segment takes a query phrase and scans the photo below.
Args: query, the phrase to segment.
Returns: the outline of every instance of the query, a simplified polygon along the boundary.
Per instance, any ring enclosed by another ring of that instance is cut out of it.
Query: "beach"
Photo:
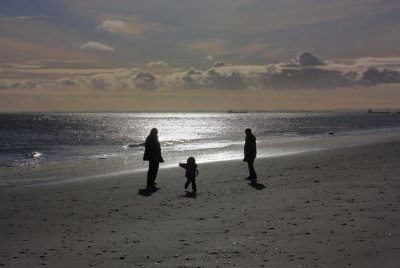
[[[148,197],[139,193],[145,187],[146,175],[145,171],[115,173],[108,177],[107,166],[126,167],[130,165],[129,158],[122,163],[109,162],[116,160],[99,159],[43,164],[39,166],[0,167],[0,175],[5,178],[29,179],[30,174],[38,178],[45,176],[74,178],[69,180],[53,180],[49,183],[31,183],[24,186],[5,186],[0,189],[0,267],[245,267],[398,267],[400,260],[400,138],[367,145],[308,152],[290,155],[256,159],[255,166],[259,178],[257,183],[252,184],[245,179],[248,175],[247,166],[239,160],[199,164],[198,194],[194,199],[185,195],[184,184],[184,170],[178,167],[160,169],[156,182],[159,189]],[[100,170],[103,175],[90,176],[93,169]]]

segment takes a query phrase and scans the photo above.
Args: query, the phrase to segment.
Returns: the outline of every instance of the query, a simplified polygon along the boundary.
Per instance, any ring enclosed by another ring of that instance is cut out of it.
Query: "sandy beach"
[[[46,184],[35,184],[24,186],[0,188],[0,267],[244,267],[399,267],[400,258],[400,139],[376,144],[314,152],[281,157],[256,159],[255,167],[259,177],[258,183],[252,185],[245,179],[248,175],[246,165],[240,160],[199,164],[198,195],[194,198],[186,197],[184,189],[184,170],[178,167],[159,170],[157,185],[160,189],[149,196],[140,195],[140,191],[145,185],[145,172],[139,172]],[[47,164],[42,167],[0,168],[0,174],[5,178],[33,176],[72,177],[84,176],[96,167],[107,174],[107,165],[102,159],[61,164]],[[129,166],[129,160],[115,165]]]

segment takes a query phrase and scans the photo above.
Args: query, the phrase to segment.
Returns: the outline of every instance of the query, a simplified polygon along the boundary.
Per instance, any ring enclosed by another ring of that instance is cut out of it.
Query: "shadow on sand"
[[[249,185],[257,190],[264,190],[262,189],[266,188],[266,186],[262,184],[257,182],[257,181],[254,180],[249,183],[247,184]]]
[[[193,198],[193,199],[197,197],[197,194],[192,192],[186,191],[186,194],[185,195],[181,195],[178,197],[189,198]]]
[[[154,193],[158,191],[161,188],[154,187],[152,188],[147,188],[139,189],[138,194],[144,196],[150,196]]]

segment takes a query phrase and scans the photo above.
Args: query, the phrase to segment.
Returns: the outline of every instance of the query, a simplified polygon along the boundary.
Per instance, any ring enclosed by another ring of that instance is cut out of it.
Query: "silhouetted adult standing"
[[[152,128],[154,129],[151,129],[150,133],[147,137],[145,143],[145,150],[143,160],[145,161],[149,161],[149,167],[147,175],[147,188],[155,188],[156,182],[155,184],[155,179],[156,179],[159,167],[159,163],[164,161],[161,154],[161,148],[160,144],[158,140],[158,131],[156,128]]]
[[[254,161],[256,157],[257,152],[256,147],[256,138],[252,133],[251,128],[246,128],[245,131],[246,136],[245,140],[244,151],[244,157],[243,161],[248,163],[248,167],[250,175],[247,179],[252,181],[257,180],[257,176],[254,167]]]

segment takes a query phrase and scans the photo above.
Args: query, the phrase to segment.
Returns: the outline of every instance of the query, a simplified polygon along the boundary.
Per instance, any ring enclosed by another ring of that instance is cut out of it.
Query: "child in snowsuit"
[[[195,162],[195,158],[194,157],[190,157],[187,159],[187,163],[179,163],[179,166],[185,169],[186,169],[185,178],[186,176],[187,180],[185,184],[185,189],[187,189],[190,183],[192,183],[192,187],[193,193],[196,193],[197,189],[196,185],[195,178],[199,173],[197,169],[198,166],[197,165]]]

